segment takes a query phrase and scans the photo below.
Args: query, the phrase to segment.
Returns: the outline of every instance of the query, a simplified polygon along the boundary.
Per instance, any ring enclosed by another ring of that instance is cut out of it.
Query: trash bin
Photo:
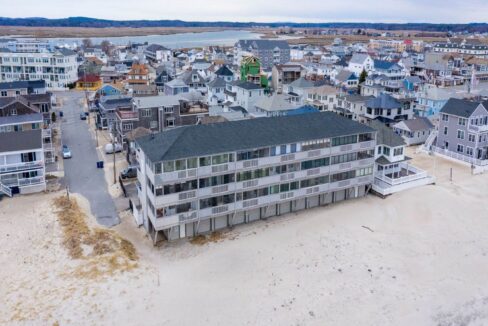
[[[102,161],[97,161],[97,168],[102,169],[104,168],[104,162]]]

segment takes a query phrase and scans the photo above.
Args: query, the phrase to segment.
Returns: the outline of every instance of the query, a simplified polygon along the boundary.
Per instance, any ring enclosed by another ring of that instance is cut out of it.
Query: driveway
[[[72,159],[64,160],[65,181],[69,188],[70,192],[78,193],[87,198],[90,203],[92,213],[96,218],[99,224],[109,227],[119,224],[120,220],[113,200],[109,193],[104,175],[103,169],[97,169],[96,162],[100,160],[95,142],[88,128],[88,122],[80,119],[80,113],[84,110],[82,103],[84,96],[84,92],[71,92],[58,93],[57,96],[64,98],[64,104],[62,108],[64,115],[61,126],[62,132],[62,144],[67,144],[72,153]]]

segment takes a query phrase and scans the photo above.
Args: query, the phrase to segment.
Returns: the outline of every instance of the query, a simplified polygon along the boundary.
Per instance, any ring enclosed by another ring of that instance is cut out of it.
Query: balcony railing
[[[432,146],[432,151],[439,154],[461,161],[478,166],[487,166],[488,164],[488,159],[483,160],[479,159],[476,159],[465,155],[453,152],[436,146]]]
[[[30,169],[40,168],[44,168],[44,161],[37,161],[33,162],[25,162],[7,165],[4,165],[0,166],[0,173],[11,172],[20,171]]]

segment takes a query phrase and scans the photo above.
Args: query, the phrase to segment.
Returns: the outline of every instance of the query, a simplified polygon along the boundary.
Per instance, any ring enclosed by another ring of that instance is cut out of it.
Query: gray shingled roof
[[[135,140],[147,156],[153,162],[170,160],[244,150],[249,150],[263,147],[311,140],[363,133],[375,132],[372,128],[330,112],[314,113],[292,116],[264,118],[226,122],[217,124],[186,126],[139,138]]]
[[[411,131],[415,131],[428,130],[434,128],[433,124],[431,122],[428,118],[424,117],[419,117],[412,119],[403,121],[398,123],[397,125],[402,123]]]
[[[281,40],[266,40],[259,39],[255,40],[239,40],[237,43],[243,48],[249,48],[263,50],[272,50],[277,47],[281,49],[290,49],[289,45],[287,41]]]
[[[372,128],[378,131],[377,135],[377,139],[376,141],[377,145],[383,145],[391,147],[396,147],[405,145],[405,142],[403,138],[397,134],[390,128],[381,122],[376,120],[372,120],[367,124]]]
[[[20,151],[33,149],[37,149],[42,148],[42,139],[41,135],[42,131],[39,129],[34,130],[19,132],[12,132],[0,133],[0,152]]]
[[[0,117],[0,125],[15,124],[25,123],[29,122],[36,123],[41,123],[43,120],[43,115],[40,113],[33,113],[29,114],[23,114],[19,115],[7,116]]]
[[[215,75],[220,76],[232,76],[235,74],[225,65],[224,65],[218,69],[215,73]]]
[[[226,85],[226,84],[225,80],[219,77],[216,78],[207,84],[208,87],[225,87]]]
[[[467,100],[462,99],[450,98],[440,111],[441,113],[453,115],[466,118],[469,118],[481,103],[473,101]],[[484,105],[485,109],[486,111],[486,107]]]
[[[385,93],[381,93],[378,97],[371,99],[366,102],[367,107],[373,108],[392,109],[398,108],[402,107],[402,105],[398,100],[394,98],[390,95]]]

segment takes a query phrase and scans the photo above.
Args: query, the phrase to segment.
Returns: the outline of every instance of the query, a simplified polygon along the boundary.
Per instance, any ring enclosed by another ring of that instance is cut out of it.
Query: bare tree
[[[101,43],[101,48],[103,52],[107,55],[110,55],[112,50],[112,44],[107,40],[103,40]]]
[[[84,49],[89,48],[93,46],[93,44],[91,40],[92,39],[87,38],[82,40],[82,45]]]

